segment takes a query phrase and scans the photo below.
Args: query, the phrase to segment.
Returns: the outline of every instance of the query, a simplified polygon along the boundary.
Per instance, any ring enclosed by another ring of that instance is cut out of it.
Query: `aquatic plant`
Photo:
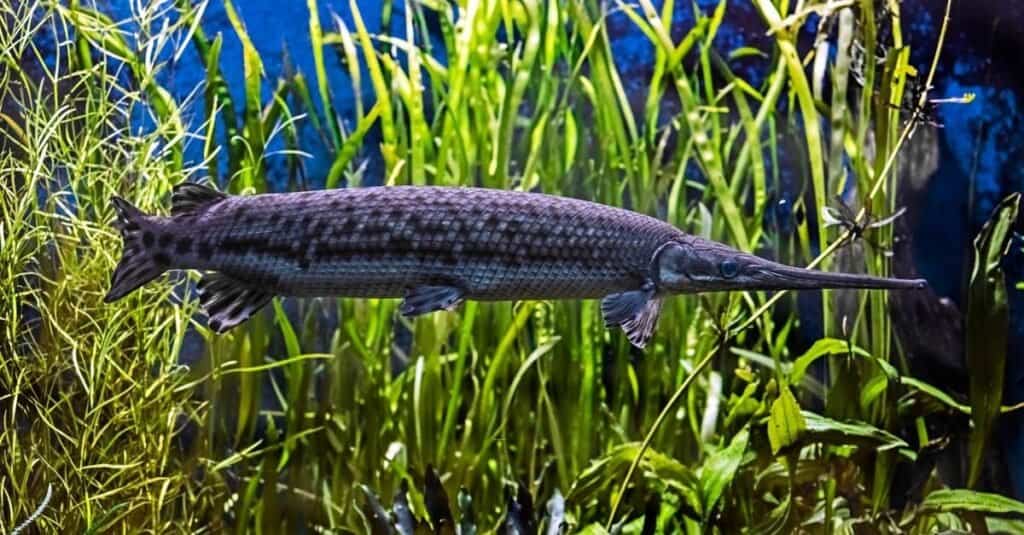
[[[246,531],[411,532],[415,523],[466,533],[500,528],[638,532],[793,532],[1019,530],[1024,504],[981,490],[984,457],[1000,408],[1003,325],[988,316],[1005,314],[1005,286],[998,264],[1019,199],[1007,199],[976,246],[978,258],[967,319],[971,393],[965,398],[916,378],[894,332],[887,293],[822,294],[815,314],[800,313],[793,294],[726,294],[670,300],[649,351],[637,353],[620,334],[603,329],[595,302],[476,304],[409,322],[397,319],[393,300],[284,301],[227,335],[214,336],[196,319],[190,280],[168,278],[112,306],[101,302],[120,247],[109,199],[116,192],[148,211],[165,211],[172,184],[205,175],[225,189],[246,194],[271,189],[273,172],[303,177],[302,128],[315,130],[334,156],[326,187],[365,184],[367,162],[378,161],[386,184],[471,184],[573,195],[657,215],[688,231],[787,261],[830,268],[839,249],[848,268],[888,276],[893,227],[865,229],[879,247],[859,247],[864,214],[896,213],[900,151],[913,131],[928,92],[910,95],[911,80],[930,80],[935,68],[916,70],[901,35],[900,4],[870,2],[718,2],[680,36],[670,31],[675,4],[546,1],[383,4],[384,31],[368,29],[355,2],[342,17],[319,12],[310,0],[309,28],[317,72],[288,74],[264,89],[262,59],[246,33],[241,6],[223,2],[243,49],[244,85],[230,88],[221,72],[223,38],[202,32],[205,2],[139,2],[128,25],[88,5],[29,0],[0,6],[0,423],[0,526],[30,525],[44,531]],[[631,100],[611,49],[608,18],[623,17],[649,39],[654,60],[642,103]],[[757,11],[769,36],[760,49],[721,50],[714,45],[722,22],[736,6]],[[206,84],[181,101],[160,84],[169,60],[197,53],[206,68]],[[968,436],[969,477],[959,485],[935,469],[935,459]],[[330,59],[344,66],[357,99],[350,117],[337,111],[328,78]],[[788,204],[807,217],[769,224],[784,172],[805,186]],[[825,207],[849,186],[855,188],[854,224],[832,225]],[[792,338],[801,323],[821,323],[821,339],[796,352]],[[737,61],[760,57],[763,81],[737,74]],[[814,15],[820,24],[813,50],[796,39]],[[201,148],[198,162],[185,157],[194,144]]]

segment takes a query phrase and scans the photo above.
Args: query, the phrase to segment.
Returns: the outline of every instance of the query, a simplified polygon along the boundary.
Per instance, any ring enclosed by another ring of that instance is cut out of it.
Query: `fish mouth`
[[[923,279],[903,279],[846,273],[836,273],[795,267],[771,263],[771,265],[761,266],[748,275],[749,281],[747,285],[749,289],[766,290],[836,289],[878,289],[901,290],[918,290],[927,288],[927,281]]]

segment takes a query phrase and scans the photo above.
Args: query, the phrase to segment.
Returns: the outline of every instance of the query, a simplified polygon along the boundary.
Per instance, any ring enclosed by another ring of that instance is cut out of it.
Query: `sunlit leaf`
[[[768,424],[768,436],[773,454],[778,454],[780,450],[795,443],[800,437],[807,425],[798,403],[787,385],[781,385],[777,399],[772,404],[769,415]]]
[[[746,449],[749,438],[749,430],[745,427],[735,434],[727,447],[710,456],[701,467],[700,476],[701,500],[703,507],[705,521],[707,520],[725,489],[731,482],[739,467]]]

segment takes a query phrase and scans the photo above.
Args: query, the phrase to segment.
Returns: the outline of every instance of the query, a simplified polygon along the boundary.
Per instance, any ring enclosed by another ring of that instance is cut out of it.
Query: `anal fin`
[[[273,294],[262,289],[251,286],[228,276],[218,273],[207,273],[200,281],[197,287],[201,306],[208,317],[208,327],[216,333],[222,333],[245,321],[269,302]]]
[[[454,308],[464,299],[462,290],[453,286],[420,286],[408,290],[399,308],[400,315],[411,317],[435,311]]]
[[[606,326],[619,325],[631,343],[638,348],[643,349],[653,334],[660,313],[662,301],[660,297],[656,297],[653,284],[649,284],[640,289],[608,295],[601,302],[602,315]]]

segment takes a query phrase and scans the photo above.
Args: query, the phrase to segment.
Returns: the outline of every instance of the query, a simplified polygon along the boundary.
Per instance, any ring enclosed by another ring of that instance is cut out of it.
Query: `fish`
[[[683,231],[665,221],[633,211],[570,197],[475,187],[383,186],[233,196],[197,182],[183,182],[172,189],[170,216],[146,214],[118,195],[111,198],[124,247],[104,300],[113,303],[171,269],[204,271],[195,287],[210,330],[221,334],[249,319],[275,296],[370,298],[401,298],[397,311],[408,318],[456,307],[465,300],[488,301],[599,299],[604,325],[621,328],[631,344],[643,349],[653,336],[664,299],[670,295],[728,291],[858,288],[899,290],[926,288],[924,279],[900,279],[812,270],[777,263]]]

